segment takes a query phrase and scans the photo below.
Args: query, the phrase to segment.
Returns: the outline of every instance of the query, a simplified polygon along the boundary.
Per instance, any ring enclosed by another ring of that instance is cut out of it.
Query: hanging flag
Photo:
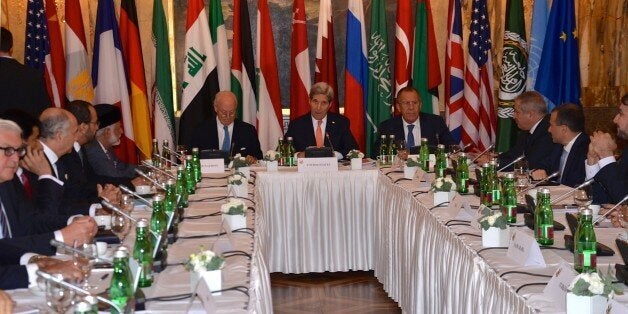
[[[113,0],[100,0],[98,4],[95,30],[92,69],[92,81],[94,85],[94,104],[112,104],[120,107],[122,114],[122,122],[124,133],[121,138],[121,142],[114,151],[122,161],[130,163],[137,163],[137,156],[134,141],[134,135],[126,74],[118,28]]]
[[[217,64],[217,72],[220,89],[222,91],[226,91],[230,90],[231,79],[229,54],[226,31],[223,17],[221,1],[219,0],[210,0],[209,11],[209,17],[210,29],[214,52]]]
[[[412,9],[411,0],[399,0],[397,3],[397,14],[395,32],[396,39],[395,42],[395,63],[394,67],[395,89],[393,97],[395,99],[399,90],[409,84],[410,82],[412,66],[411,62],[412,54],[412,50],[414,43],[414,35],[412,15]],[[399,113],[395,107],[395,114]]]
[[[463,80],[464,61],[462,43],[462,37],[461,0],[449,0],[447,39],[445,61],[445,82],[444,86],[445,92],[444,98],[446,122],[452,136],[457,142],[461,142],[462,123],[464,115],[463,110],[463,101],[464,79]]]
[[[238,118],[245,122],[257,126],[257,93],[255,81],[255,63],[254,58],[249,14],[247,1],[241,0],[234,0],[233,25],[232,55],[231,72],[231,91],[236,95],[238,102]]]
[[[66,0],[65,7],[65,19],[66,23],[65,32],[66,83],[66,96],[69,101],[80,100],[86,101],[92,104],[94,97],[94,92],[89,70],[87,49],[85,32],[82,17],[80,2],[79,0]]]
[[[50,44],[50,49],[45,58],[46,66],[45,78],[48,92],[53,102],[56,107],[62,107],[66,105],[65,68],[66,66],[65,61],[63,44],[58,16],[55,3],[54,1],[46,1],[46,10],[45,8]]]
[[[327,82],[333,89],[335,94],[338,95],[338,89],[336,69],[335,54],[331,0],[321,0],[320,2],[317,38],[317,45],[315,71],[315,82]],[[338,112],[338,103],[335,98],[330,105],[330,112]]]
[[[514,109],[514,99],[526,90],[527,63],[525,26],[522,0],[508,0],[506,10],[506,21],[503,46],[500,84],[498,98],[498,131],[495,149],[499,152],[503,152],[509,150],[516,140],[517,130],[516,124],[513,119]]]
[[[580,103],[580,73],[578,51],[577,33],[575,16],[574,1],[553,1],[549,19],[536,81],[535,85],[535,89],[549,99],[548,106],[548,111],[550,111],[556,106],[565,103]]]
[[[311,83],[307,30],[305,8],[304,0],[296,0],[293,4],[292,39],[291,54],[290,91],[290,121],[294,119],[308,113],[310,109],[309,104],[309,91],[311,87]]]
[[[154,58],[152,62],[154,77],[151,90],[153,114],[153,124],[154,138],[160,140],[167,140],[174,145],[175,141],[174,97],[173,97],[171,68],[168,37],[168,27],[162,1],[154,1],[153,6],[152,35],[152,40],[154,52]],[[191,10],[189,6],[188,10]]]
[[[273,33],[269,10],[267,0],[258,0],[257,40],[257,58],[256,69],[259,95],[258,101],[257,126],[260,145],[263,152],[275,148],[278,137],[283,136],[281,105],[279,80]]]
[[[347,20],[346,43],[346,55],[345,86],[346,90],[351,92],[345,93],[345,116],[351,121],[350,128],[353,135],[356,140],[361,151],[365,152],[365,121],[366,101],[368,70],[367,59],[366,38],[364,26],[365,22],[363,10],[363,4],[362,0],[349,0],[348,5]]]
[[[421,108],[421,112],[439,115],[438,86],[441,82],[440,69],[438,54],[434,32],[432,15],[429,0],[418,0],[415,19],[416,23],[415,33],[412,84],[419,92],[422,104]]]
[[[388,35],[386,21],[386,13],[384,0],[374,0],[371,9],[371,16],[370,33],[368,49],[369,72],[367,90],[367,105],[366,124],[365,128],[366,134],[366,156],[371,156],[379,150],[374,144],[379,135],[378,128],[381,122],[391,117],[392,107],[392,90],[390,70],[390,55],[388,45]]]
[[[548,0],[534,0],[533,11],[531,22],[531,32],[529,50],[528,66],[527,79],[527,90],[534,90],[539,64],[540,62],[547,24],[549,12],[549,5]]]
[[[147,90],[142,50],[141,46],[135,0],[122,0],[120,10],[120,33],[124,57],[130,84],[130,101],[135,142],[140,152],[142,160],[150,158],[152,154],[152,139]]]
[[[216,93],[219,91],[218,74],[207,17],[203,0],[189,0],[186,25],[185,52],[182,101],[182,113],[179,126],[179,144],[189,145],[195,129],[198,124],[214,115],[212,104]]]
[[[490,51],[491,47],[489,17],[486,6],[486,0],[477,0],[472,3],[471,23],[468,47],[469,53],[466,65],[463,108],[465,115],[463,122],[462,140],[465,145],[472,144],[476,149],[484,150],[494,142],[495,136],[496,122],[492,81],[492,63]]]
[[[2,1],[0,1],[0,27],[4,27],[8,29],[8,4],[7,4]]]

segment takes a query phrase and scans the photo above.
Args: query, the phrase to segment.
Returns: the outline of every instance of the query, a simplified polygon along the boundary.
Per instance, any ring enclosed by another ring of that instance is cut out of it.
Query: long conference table
[[[146,312],[179,313],[188,311],[189,299],[173,300],[160,298],[190,292],[189,274],[180,264],[201,245],[220,251],[239,251],[247,254],[229,257],[223,270],[223,288],[238,288],[214,297],[214,313],[272,313],[272,301],[269,272],[300,273],[331,271],[372,270],[391,298],[397,301],[404,313],[508,313],[563,312],[552,299],[543,294],[544,285],[521,286],[550,280],[519,273],[503,274],[508,271],[525,271],[542,275],[552,275],[561,263],[573,263],[573,253],[559,249],[542,250],[547,267],[521,267],[506,255],[506,249],[482,250],[480,230],[464,223],[449,223],[458,216],[459,209],[434,206],[428,184],[417,180],[405,180],[398,169],[386,168],[379,169],[372,163],[364,163],[364,170],[350,170],[342,165],[338,172],[299,173],[293,168],[282,168],[277,172],[266,172],[264,167],[253,167],[253,177],[249,185],[251,210],[246,221],[251,232],[234,233],[228,237],[210,236],[220,231],[221,216],[201,216],[217,212],[224,201],[216,199],[226,194],[225,175],[210,175],[203,179],[196,194],[190,197],[190,205],[185,216],[200,216],[195,219],[186,219],[180,226],[180,239],[169,247],[168,267],[156,276],[153,285],[144,291],[147,297]],[[28,289],[9,291],[21,311],[46,308],[43,297]],[[595,228],[598,241],[616,250],[615,238],[626,235],[626,230],[615,228]],[[598,267],[604,270],[610,265],[623,262],[617,252],[613,257],[598,257]],[[151,213],[139,205],[133,213],[134,217],[149,217]],[[457,196],[469,204],[477,205],[480,201],[473,195]],[[564,247],[562,232],[556,232],[554,248]],[[190,312],[204,312],[198,299],[190,305]],[[618,303],[628,306],[628,296],[615,296]],[[554,196],[568,190],[564,187],[551,187]],[[89,282],[99,281],[103,273],[95,272]],[[134,238],[131,233],[124,243],[131,246]],[[527,227],[512,227],[524,232],[533,234]],[[557,214],[557,220],[564,220],[564,215]]]

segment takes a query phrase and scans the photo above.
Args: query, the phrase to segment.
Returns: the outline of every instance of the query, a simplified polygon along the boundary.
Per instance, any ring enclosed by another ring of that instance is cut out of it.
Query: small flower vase
[[[434,206],[447,202],[451,202],[451,201],[454,197],[456,192],[454,191],[445,192],[447,191],[435,191],[433,195],[434,195]]]
[[[227,221],[227,223],[232,231],[239,229],[247,228],[246,227],[246,216],[242,215],[235,215],[223,214],[223,218]]]
[[[242,167],[236,168],[236,172],[240,172],[245,176],[247,180],[250,180],[250,167],[246,166],[248,167]]]
[[[414,166],[415,167],[411,167],[404,165],[404,178],[412,180],[415,176],[416,173],[418,169],[418,167]]]
[[[351,158],[351,169],[354,170],[361,170],[362,168],[362,158]]]
[[[213,271],[202,271],[200,272],[190,271],[190,276],[191,292],[194,293],[201,278],[205,279],[209,288],[213,295],[221,295],[221,292],[212,292],[214,291],[218,291],[222,289],[222,277],[221,270],[215,270]]]
[[[266,165],[268,173],[269,172],[277,172],[278,170],[278,161],[276,160],[274,161],[266,161]]]
[[[491,227],[487,230],[482,229],[482,244],[484,248],[491,247],[508,247],[510,235],[509,228],[502,229],[495,227]]]
[[[604,296],[600,295],[590,296],[578,296],[570,292],[568,292],[566,296],[566,314],[602,314],[606,313],[608,303],[608,299]]]
[[[243,183],[239,185],[233,184],[229,184],[228,187],[228,194],[232,196],[241,197],[247,197],[248,195],[248,185],[245,181]]]

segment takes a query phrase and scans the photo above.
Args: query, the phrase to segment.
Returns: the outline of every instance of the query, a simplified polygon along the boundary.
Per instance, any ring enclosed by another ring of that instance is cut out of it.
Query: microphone
[[[551,205],[555,205],[559,202],[563,200],[567,197],[572,194],[577,190],[584,187],[591,185],[594,181],[594,179],[593,178],[586,181],[574,188],[561,195],[551,202]]]
[[[542,183],[547,181],[559,175],[559,173],[558,171],[551,174],[543,179],[539,181],[533,185],[517,193],[517,195],[520,195],[536,187]]]
[[[108,263],[112,263],[113,261],[109,259],[103,258],[93,254],[85,252],[72,246],[66,244],[62,242],[58,241],[54,239],[51,239],[49,243],[52,247],[53,246],[57,248],[61,248],[67,251],[71,251],[73,253],[80,255],[89,259],[91,259]]]
[[[143,203],[152,210],[152,202],[144,198],[138,194],[133,191],[132,191],[127,187],[124,185],[119,185],[119,188],[126,193],[133,195],[135,197]]]
[[[488,145],[490,146],[488,147],[482,152],[474,158],[471,162],[472,163],[473,163],[480,157],[491,150],[492,148],[493,150],[494,144],[490,144],[492,145]]]
[[[498,170],[497,171],[499,172],[507,168],[517,162],[525,158],[525,155],[522,155],[518,157],[514,160]]]
[[[463,152],[468,148],[473,145],[471,144],[473,143],[470,143],[462,147],[460,151]]]
[[[151,182],[158,188],[159,188],[164,191],[165,191],[165,187],[160,183],[153,179],[144,172],[142,170],[135,168],[137,169],[134,169],[137,174],[145,178]]]
[[[612,212],[616,210],[620,205],[628,200],[628,193],[625,197],[614,206],[603,215],[600,216],[592,223],[595,224],[602,220],[603,219]]]
[[[117,305],[110,300],[95,294],[91,294],[90,292],[83,289],[68,282],[64,281],[61,275],[52,275],[46,272],[37,269],[36,273],[37,275],[47,281],[51,281],[56,283],[64,287],[79,293],[85,295],[91,296],[95,298],[99,301],[107,304],[114,308],[119,313],[123,313],[122,309]]]
[[[154,156],[156,156],[161,159],[165,161],[170,163],[175,166],[176,166],[180,165],[172,161],[157,154]],[[144,164],[147,161],[143,161]],[[152,167],[152,164],[151,165]]]
[[[169,172],[161,169],[152,165],[152,164],[147,161],[142,161],[142,165],[143,165],[153,170],[155,170],[167,176],[172,179],[176,179],[176,176],[175,176]],[[176,165],[177,167],[179,166],[177,165]],[[163,158],[162,156],[161,158]]]
[[[331,150],[335,152],[335,150],[331,141],[330,136],[328,132],[325,133],[327,141],[329,142],[330,146],[333,149]]]
[[[116,206],[105,200],[103,200],[102,202],[101,200],[101,204],[108,208],[125,217],[131,221],[135,225],[137,224],[138,220],[134,218],[124,211]],[[155,238],[158,238],[158,234],[154,231],[149,228],[150,229],[148,229]]]

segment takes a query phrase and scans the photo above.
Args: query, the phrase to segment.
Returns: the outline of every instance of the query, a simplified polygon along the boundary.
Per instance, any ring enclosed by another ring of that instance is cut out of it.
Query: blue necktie
[[[225,151],[230,151],[230,147],[231,143],[230,138],[229,131],[227,126],[223,126],[224,133],[224,137],[222,145],[222,150]]]
[[[413,132],[414,125],[413,124],[409,124],[407,125],[408,131],[406,145],[408,148],[413,147],[415,146],[415,142]]]
[[[567,158],[569,154],[566,150],[564,148],[560,159],[559,169],[561,177],[561,181],[562,183],[562,179],[565,165]]]

